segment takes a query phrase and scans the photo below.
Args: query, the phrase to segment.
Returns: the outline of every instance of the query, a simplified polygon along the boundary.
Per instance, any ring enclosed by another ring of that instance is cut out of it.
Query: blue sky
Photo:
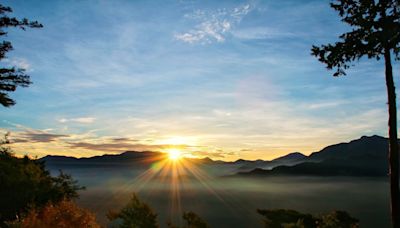
[[[23,31],[11,29],[7,38],[15,47],[4,64],[20,66],[26,68],[34,84],[26,89],[18,89],[12,96],[18,102],[14,107],[2,110],[0,126],[3,131],[10,131],[14,150],[18,153],[41,157],[48,154],[60,154],[80,157],[131,150],[166,150],[176,147],[189,156],[208,156],[215,159],[234,160],[239,158],[252,159],[270,159],[296,150],[308,154],[330,144],[374,134],[386,136],[386,95],[383,62],[362,60],[347,72],[348,76],[336,78],[310,54],[311,45],[337,41],[337,36],[348,29],[329,6],[329,1],[190,1],[18,1],[4,1],[15,11],[12,15],[40,21],[45,28]]]

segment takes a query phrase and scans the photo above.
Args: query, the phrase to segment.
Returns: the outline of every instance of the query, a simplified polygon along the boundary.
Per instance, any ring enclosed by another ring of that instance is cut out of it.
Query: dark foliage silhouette
[[[207,222],[195,213],[191,211],[187,211],[189,212],[183,212],[183,213],[182,217],[185,222],[185,225],[181,227],[182,228],[208,228],[211,226],[208,226]],[[180,228],[180,226],[175,225],[170,222],[167,223],[168,228]]]
[[[185,225],[181,227],[183,228],[209,228],[208,224],[199,216],[195,213],[191,211],[187,212],[184,212],[182,217],[185,222]],[[180,227],[172,224],[173,223],[169,223],[167,224],[169,228],[178,228]]]
[[[351,62],[358,60],[362,57],[374,58],[378,60],[383,57],[385,62],[385,71],[388,101],[389,123],[389,168],[391,195],[391,210],[393,227],[400,228],[399,187],[399,161],[397,135],[397,122],[396,99],[391,60],[392,62],[392,53],[399,60],[400,44],[400,6],[398,0],[337,0],[331,3],[331,7],[338,12],[343,21],[354,29],[350,32],[345,33],[338,37],[341,40],[333,44],[323,45],[319,47],[315,46],[312,47],[312,54],[318,57],[319,61],[326,64],[328,69],[337,69],[333,76],[345,75],[345,70],[349,68]]]
[[[149,205],[141,201],[136,194],[133,194],[130,200],[127,205],[118,211],[110,211],[107,216],[111,221],[116,221],[118,227],[123,228],[155,228],[159,227],[157,219],[157,214],[153,211]],[[182,217],[186,224],[181,228],[210,228],[207,224],[203,219],[193,212],[184,212]],[[170,228],[180,228],[168,221],[167,226]]]
[[[278,209],[276,210],[260,210],[260,209],[256,211],[261,215],[264,216],[264,220],[265,227],[275,228],[279,228],[283,227],[284,224],[295,224],[305,226],[303,227],[315,228],[317,227],[316,220],[311,214],[303,214],[293,210]]]
[[[306,214],[293,210],[280,209],[270,210],[264,210],[258,209],[257,212],[264,217],[263,221],[266,228],[306,228],[354,228],[359,227],[358,220],[350,216],[347,212],[341,211],[334,211],[328,214],[320,216],[315,216],[310,214]]]
[[[185,212],[183,215],[183,219],[185,220],[187,224],[185,227],[190,228],[207,228],[209,227],[205,221],[203,219],[193,212]]]
[[[29,86],[31,83],[29,75],[26,74],[24,69],[16,67],[0,67],[0,104],[6,107],[10,106],[15,105],[15,101],[9,97],[9,93],[15,91],[18,86],[25,87]],[[14,17],[9,17],[6,13],[12,13],[12,8],[4,6],[0,4],[0,36],[6,36],[8,32],[5,30],[11,27],[16,27],[24,30],[27,28],[39,28],[44,27],[39,22],[35,21],[30,21],[25,18],[21,20]],[[6,59],[6,53],[14,49],[10,41],[3,40],[0,44],[0,61]]]
[[[119,225],[120,228],[157,228],[158,226],[157,218],[157,214],[153,212],[149,205],[139,200],[136,194],[133,194],[130,200],[126,206],[117,212],[109,212],[107,216],[111,221],[115,220],[119,220],[120,224]]]
[[[83,189],[69,176],[61,172],[59,176],[55,177],[51,176],[49,172],[45,168],[44,163],[31,159],[27,156],[20,158],[13,155],[11,149],[6,146],[8,142],[7,136],[0,143],[0,203],[0,227],[4,226],[7,221],[19,220],[32,208],[39,208],[50,202],[55,203],[65,199],[70,199],[78,197],[77,190]]]

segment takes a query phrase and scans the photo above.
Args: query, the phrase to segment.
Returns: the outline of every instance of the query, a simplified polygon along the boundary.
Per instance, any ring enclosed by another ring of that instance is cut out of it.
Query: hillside
[[[238,175],[247,176],[252,176],[291,175],[305,175],[328,176],[383,176],[387,175],[388,171],[387,150],[388,152],[388,141],[386,138],[374,135],[369,137],[365,136],[347,143],[340,143],[326,147],[320,151],[313,153],[309,156],[303,159],[301,163],[292,166],[286,165],[278,166],[270,170],[257,168],[249,172],[239,172]]]

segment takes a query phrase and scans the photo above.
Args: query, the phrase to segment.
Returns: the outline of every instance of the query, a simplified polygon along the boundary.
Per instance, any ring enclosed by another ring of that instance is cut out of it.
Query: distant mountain
[[[318,152],[313,153],[309,156],[301,159],[300,163],[293,165],[286,165],[278,166],[270,170],[259,168],[254,169],[249,172],[241,172],[237,175],[247,176],[262,175],[262,176],[281,175],[306,175],[329,176],[385,176],[388,172],[388,163],[387,159],[388,147],[388,139],[383,137],[374,135],[369,137],[365,136],[347,143],[342,143],[329,146]]]
[[[332,159],[357,160],[367,160],[382,159],[386,160],[387,156],[388,146],[388,139],[377,135],[369,136],[363,136],[359,139],[351,141],[348,143],[342,143],[334,145],[329,146],[325,148],[318,152],[312,153],[309,157],[309,161],[317,162]]]
[[[271,161],[278,162],[295,162],[303,159],[307,157],[307,156],[299,152],[295,152],[288,154],[284,156],[277,158]]]
[[[122,168],[145,168],[154,163],[165,159],[169,156],[165,153],[160,152],[144,151],[143,152],[137,151],[127,151],[120,154],[107,154],[99,156],[88,157],[80,158],[65,156],[49,155],[44,157],[38,160],[45,162],[46,167],[53,170],[63,169],[86,168],[106,168],[106,167],[115,169]],[[185,161],[195,163],[198,165],[213,166],[231,164],[221,161],[214,161],[207,157],[199,159],[195,158],[185,158]]]
[[[234,174],[242,176],[257,176],[286,175],[306,175],[329,176],[339,175],[342,176],[383,176],[387,175],[388,171],[387,150],[388,152],[388,139],[383,137],[374,135],[369,137],[365,136],[347,143],[341,143],[329,146],[308,156],[295,152],[275,159],[270,161],[260,160],[251,161],[240,159],[233,162],[215,161],[207,157],[202,159],[188,158],[184,158],[189,162],[193,162],[216,175],[230,175]],[[145,151],[146,152],[128,151],[120,154],[105,155],[86,158],[78,158],[62,156],[47,156],[40,159],[45,162],[47,167],[54,170],[61,169],[90,168],[101,168],[106,167],[118,170],[118,168],[148,168],[150,164],[165,159],[167,155],[165,153]]]
[[[145,165],[157,161],[164,159],[167,155],[165,153],[145,151],[143,152],[132,151],[128,151],[120,154],[109,154],[98,156],[91,157],[87,158],[79,158],[63,156],[58,156],[48,155],[38,160],[44,161],[47,167],[52,168],[77,167],[88,167],[86,168],[101,166],[114,166],[139,165]]]
[[[278,166],[285,165],[294,165],[302,162],[308,157],[303,154],[299,152],[294,152],[270,161],[266,161],[262,160],[251,161],[241,160],[239,164],[241,164],[241,167],[239,168],[242,172],[245,171],[250,171],[257,168],[266,169],[271,169]],[[238,164],[239,159],[236,163]]]

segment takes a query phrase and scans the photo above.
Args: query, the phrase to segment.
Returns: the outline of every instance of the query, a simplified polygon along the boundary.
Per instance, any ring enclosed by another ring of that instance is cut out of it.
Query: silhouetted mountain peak
[[[371,136],[361,136],[360,140],[361,139],[387,139],[387,138],[377,135],[373,135]]]
[[[195,159],[202,163],[213,163],[214,162],[211,158],[207,157],[203,157],[205,158]]]
[[[299,152],[294,152],[289,154],[288,154],[280,157],[273,160],[271,161],[284,161],[289,160],[293,161],[294,160],[298,160],[306,158],[307,156]]]

